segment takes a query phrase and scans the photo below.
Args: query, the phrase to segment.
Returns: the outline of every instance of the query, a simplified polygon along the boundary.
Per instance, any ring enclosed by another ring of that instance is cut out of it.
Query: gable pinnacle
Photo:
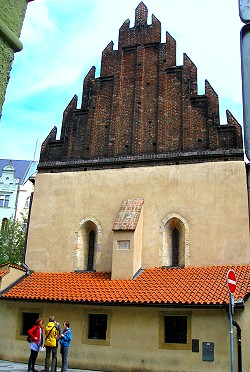
[[[140,2],[135,11],[135,27],[138,27],[147,25],[148,10],[144,3],[142,2]]]

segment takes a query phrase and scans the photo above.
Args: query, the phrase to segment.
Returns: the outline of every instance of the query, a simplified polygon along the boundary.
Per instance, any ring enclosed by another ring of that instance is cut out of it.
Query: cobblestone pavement
[[[20,372],[27,371],[27,364],[11,362],[9,361],[4,361],[0,360],[0,371],[9,372]],[[88,370],[72,369],[68,369],[68,372],[95,372],[97,371]],[[36,365],[35,367],[39,372],[43,370],[44,366],[42,366]],[[59,367],[57,370],[58,372],[62,370]],[[101,372],[100,370],[99,372]]]

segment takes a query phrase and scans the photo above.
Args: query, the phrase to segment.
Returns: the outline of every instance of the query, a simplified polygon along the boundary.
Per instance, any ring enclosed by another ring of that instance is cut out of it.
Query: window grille
[[[88,338],[91,339],[97,339],[106,340],[107,325],[108,315],[106,314],[89,314],[89,321]]]
[[[187,317],[185,316],[165,316],[164,322],[165,328],[165,343],[173,343],[186,344],[187,342]]]

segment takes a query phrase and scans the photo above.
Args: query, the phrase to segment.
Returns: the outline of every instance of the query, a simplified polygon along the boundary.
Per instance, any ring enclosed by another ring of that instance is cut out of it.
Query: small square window
[[[181,313],[173,314],[164,312],[166,313],[160,313],[159,324],[159,348],[178,350],[191,350],[191,314]]]
[[[93,339],[106,340],[107,324],[108,317],[107,314],[89,314],[88,319],[89,320],[88,325],[88,337],[89,339]]]
[[[82,343],[92,345],[109,346],[110,344],[111,317],[111,311],[108,310],[104,312],[99,310],[94,310],[90,311],[84,311],[83,324]]]
[[[39,317],[39,313],[35,313],[23,312],[22,315],[22,326],[20,330],[20,335],[28,335],[28,330],[32,328],[35,325],[36,321]]]

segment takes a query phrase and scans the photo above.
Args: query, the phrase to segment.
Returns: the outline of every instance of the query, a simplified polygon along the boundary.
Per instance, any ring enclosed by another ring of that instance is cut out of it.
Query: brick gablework
[[[150,159],[161,158],[165,164],[174,157],[179,162],[184,157],[186,162],[225,160],[224,151],[227,150],[227,160],[243,160],[243,149],[241,127],[231,113],[227,110],[227,125],[220,125],[218,96],[207,80],[205,84],[205,95],[198,95],[196,66],[185,53],[182,66],[176,66],[176,42],[168,32],[165,43],[161,43],[161,22],[153,15],[151,24],[147,25],[147,7],[141,2],[135,10],[135,25],[130,28],[130,21],[126,20],[119,30],[118,50],[113,50],[113,42],[109,43],[102,53],[100,78],[95,77],[95,67],[91,68],[84,80],[81,108],[77,109],[77,99],[75,95],[64,111],[60,139],[56,141],[56,128],[53,129],[42,145],[40,159],[40,171],[59,162],[64,170],[68,169],[70,163],[86,164],[105,160],[105,164],[115,166],[115,162],[108,159],[117,159],[117,167],[119,167],[119,158],[127,159],[126,166],[140,166],[136,159],[145,157],[145,165],[153,165]],[[214,153],[218,154],[215,160]]]
[[[133,231],[136,229],[137,225],[141,212],[144,201],[144,199],[137,198],[135,199],[125,199],[123,200],[119,211],[117,216],[113,227],[113,231],[120,230],[128,230]]]

